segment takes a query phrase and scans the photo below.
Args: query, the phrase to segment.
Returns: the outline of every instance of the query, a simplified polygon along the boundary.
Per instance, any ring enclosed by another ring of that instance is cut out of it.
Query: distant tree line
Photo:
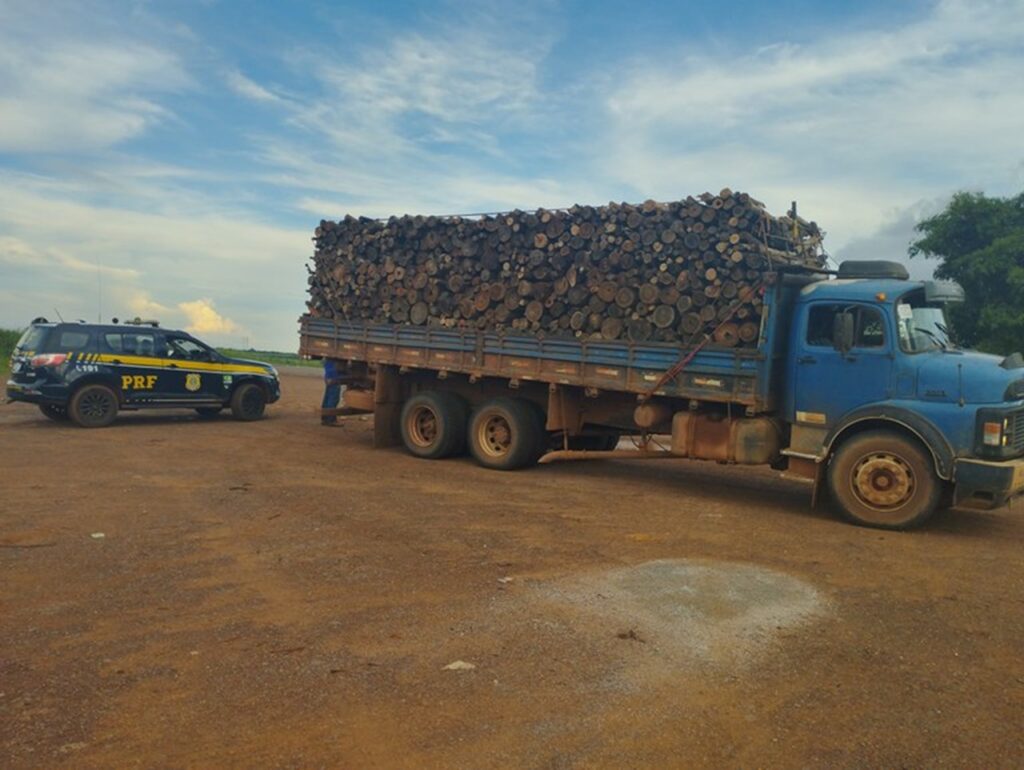
[[[1009,198],[989,197],[979,193],[962,192],[955,195],[942,212],[918,224],[916,230],[922,236],[911,244],[909,254],[938,258],[941,262],[935,271],[936,278],[955,280],[965,289],[966,301],[950,307],[950,318],[958,340],[962,345],[994,353],[1005,354],[1024,349],[1024,193]]]

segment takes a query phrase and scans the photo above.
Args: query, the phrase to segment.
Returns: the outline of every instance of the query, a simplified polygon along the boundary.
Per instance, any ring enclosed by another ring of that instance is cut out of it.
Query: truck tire
[[[116,418],[119,406],[117,395],[112,389],[104,385],[95,384],[82,387],[74,393],[68,407],[68,413],[72,421],[81,427],[88,428],[96,428],[109,426]]]
[[[540,411],[528,402],[511,398],[497,398],[485,403],[475,410],[471,418],[468,433],[468,442],[472,455],[481,466],[498,470],[514,470],[534,464],[540,456],[546,443],[544,424]]]
[[[429,391],[416,394],[405,402],[400,419],[400,431],[404,445],[411,455],[424,459],[440,459],[464,453],[469,407],[461,397],[453,393],[441,391]]]
[[[941,484],[935,473],[932,459],[924,448],[911,439],[890,431],[871,431],[853,436],[842,444],[833,456],[828,468],[829,489],[845,518],[858,525],[893,530],[907,529],[920,525],[934,513],[941,494]]]
[[[67,407],[50,404],[40,404],[39,407],[40,412],[49,419],[58,422],[66,422],[70,420]]]
[[[264,416],[266,404],[266,395],[262,387],[254,383],[243,383],[236,388],[231,397],[230,407],[233,415],[236,419],[244,421],[254,421],[260,419]]]

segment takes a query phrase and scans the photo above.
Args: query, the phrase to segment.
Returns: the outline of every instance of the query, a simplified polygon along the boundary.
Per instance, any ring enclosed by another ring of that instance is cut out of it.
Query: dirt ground
[[[394,450],[371,451],[370,423],[356,418],[338,429],[321,429],[312,413],[321,393],[316,377],[286,375],[283,401],[260,423],[202,422],[188,415],[127,414],[108,430],[87,431],[51,423],[27,405],[0,406],[0,767],[605,768],[654,767],[1011,767],[1024,763],[1024,517],[1017,511],[947,513],[913,534],[852,528],[809,506],[806,488],[762,472],[675,461],[563,463],[505,475],[480,469],[465,459],[428,463]]]

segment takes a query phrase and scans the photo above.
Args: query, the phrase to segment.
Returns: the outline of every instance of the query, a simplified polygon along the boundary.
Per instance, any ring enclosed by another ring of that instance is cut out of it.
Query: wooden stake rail
[[[671,203],[613,204],[468,217],[403,216],[380,220],[347,216],[339,221],[322,221],[316,231],[316,249],[309,277],[309,310],[315,317],[449,328],[489,330],[503,333],[598,340],[688,342],[713,332],[713,344],[726,347],[753,346],[759,334],[761,296],[752,290],[767,272],[784,265],[823,266],[820,229],[799,218],[770,216],[758,200],[727,190]]]

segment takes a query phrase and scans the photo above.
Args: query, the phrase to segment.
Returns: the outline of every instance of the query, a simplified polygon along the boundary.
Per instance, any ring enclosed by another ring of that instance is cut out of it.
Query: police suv
[[[14,348],[11,364],[11,377],[6,386],[7,399],[37,404],[44,415],[58,421],[70,420],[83,427],[105,427],[114,421],[119,410],[163,408],[194,408],[202,417],[212,417],[227,407],[238,420],[256,420],[263,416],[266,405],[280,399],[280,387],[276,369],[266,363],[228,358],[185,332],[162,329],[154,320],[107,324],[53,323],[39,317],[30,326]]]

